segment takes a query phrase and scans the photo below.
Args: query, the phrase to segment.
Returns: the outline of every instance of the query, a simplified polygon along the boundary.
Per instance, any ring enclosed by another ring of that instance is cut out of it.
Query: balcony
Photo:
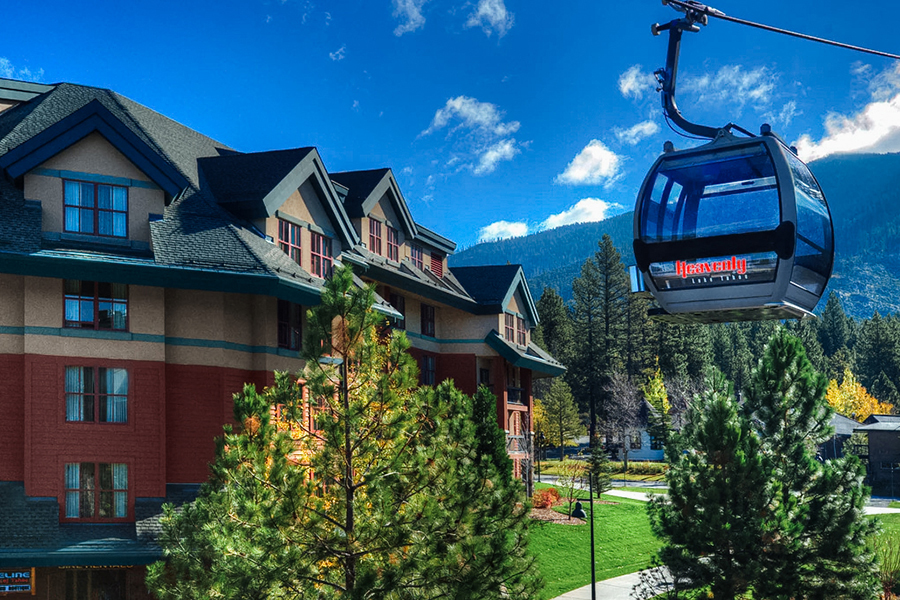
[[[507,434],[507,451],[509,454],[518,453],[522,453],[527,451],[525,436],[523,435],[513,435]]]
[[[521,388],[507,387],[507,402],[510,404],[524,405],[524,390]]]

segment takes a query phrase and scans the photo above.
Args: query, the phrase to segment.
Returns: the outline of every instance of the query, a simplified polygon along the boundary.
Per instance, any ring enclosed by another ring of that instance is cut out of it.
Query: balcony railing
[[[516,404],[523,405],[524,390],[521,388],[507,387],[507,399],[508,403],[512,404]]]
[[[526,452],[527,448],[526,449],[525,436],[523,435],[511,435],[507,434],[507,452],[510,453]]]

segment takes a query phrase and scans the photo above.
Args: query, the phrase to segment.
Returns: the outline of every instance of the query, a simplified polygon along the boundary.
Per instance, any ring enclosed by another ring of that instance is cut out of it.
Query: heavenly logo
[[[676,272],[683,278],[699,275],[708,275],[722,273],[734,273],[742,275],[746,273],[747,262],[746,258],[738,258],[734,256],[729,260],[689,263],[682,261],[676,261]]]

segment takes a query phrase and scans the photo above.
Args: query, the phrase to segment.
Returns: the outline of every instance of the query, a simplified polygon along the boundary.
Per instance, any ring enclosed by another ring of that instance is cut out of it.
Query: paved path
[[[632,600],[632,590],[640,581],[640,573],[634,573],[605,580],[596,583],[596,600]],[[872,498],[873,502],[865,507],[865,514],[870,515],[900,513],[900,509],[887,507],[890,499]],[[583,587],[567,592],[553,600],[592,600],[590,584]],[[643,501],[647,501],[650,494],[643,492],[636,492],[620,490],[611,490],[605,495]],[[665,590],[660,588],[657,593],[661,593]]]

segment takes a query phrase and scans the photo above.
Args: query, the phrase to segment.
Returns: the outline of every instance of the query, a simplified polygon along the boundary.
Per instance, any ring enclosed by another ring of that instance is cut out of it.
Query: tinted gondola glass
[[[644,182],[635,211],[635,255],[648,287],[670,320],[702,322],[767,318],[801,317],[809,314],[821,295],[830,276],[833,259],[833,232],[825,197],[809,169],[773,135],[740,139],[727,135],[700,148],[666,153],[657,160]]]

